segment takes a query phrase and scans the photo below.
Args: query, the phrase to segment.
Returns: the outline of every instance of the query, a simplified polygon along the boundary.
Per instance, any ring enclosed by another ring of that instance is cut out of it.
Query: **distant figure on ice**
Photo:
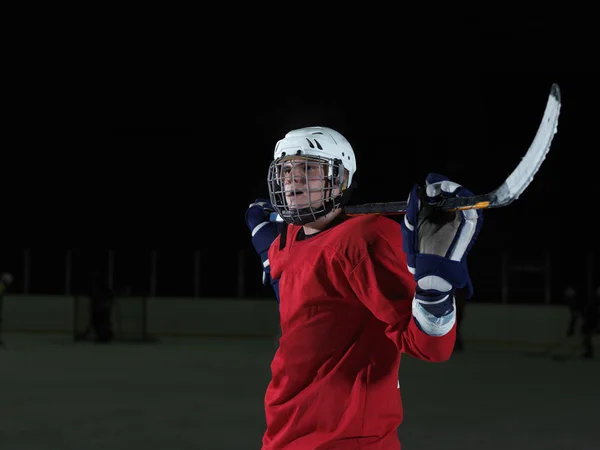
[[[581,322],[581,329],[583,351],[582,358],[592,359],[594,355],[593,340],[593,336],[598,327],[600,316],[599,306],[600,292],[597,292],[588,299],[583,288],[576,288],[574,285],[568,285],[565,289],[563,294],[570,311],[570,318],[566,336],[571,336],[575,335],[578,322]]]
[[[114,337],[112,325],[112,312],[114,300],[114,295],[106,279],[102,272],[95,269],[92,273],[92,279],[89,294],[91,301],[91,324],[95,334],[97,342],[111,342]]]
[[[2,339],[2,333],[3,311],[3,301],[4,295],[9,286],[12,284],[13,278],[12,274],[7,272],[3,272],[5,273],[0,274],[0,346],[4,345],[3,344]]]

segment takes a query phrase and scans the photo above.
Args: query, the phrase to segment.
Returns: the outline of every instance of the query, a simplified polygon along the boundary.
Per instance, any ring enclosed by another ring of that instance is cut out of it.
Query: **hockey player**
[[[0,346],[4,345],[2,339],[2,333],[3,311],[3,302],[4,296],[9,287],[13,281],[13,275],[8,272],[4,272],[0,274]]]
[[[93,270],[89,294],[91,301],[91,326],[95,333],[95,340],[99,343],[109,343],[113,341],[114,337],[112,321],[112,312],[114,305],[114,293],[107,281],[102,271],[98,270]]]
[[[310,127],[290,131],[276,146],[268,177],[270,200],[258,200],[247,209],[246,218],[255,248],[261,257],[265,276],[272,284],[279,302],[281,334],[279,346],[271,363],[272,378],[265,393],[266,430],[262,440],[262,450],[306,450],[329,449],[400,450],[398,431],[403,415],[398,376],[401,355],[406,354],[424,361],[443,362],[452,354],[456,336],[455,288],[466,288],[468,297],[473,293],[465,259],[482,226],[482,213],[476,209],[446,214],[427,205],[443,196],[472,195],[469,191],[439,175],[429,174],[424,191],[415,185],[409,194],[408,211],[400,223],[382,215],[346,216],[343,207],[348,200],[357,166],[353,148],[341,134],[327,127]],[[284,221],[283,225],[268,221],[268,215],[273,209]]]
[[[572,337],[576,335],[577,322],[581,322],[580,331],[582,340],[581,342],[583,350],[581,357],[587,359],[592,359],[594,356],[594,351],[593,340],[600,322],[600,289],[588,299],[586,295],[583,293],[584,289],[580,286],[576,289],[573,284],[568,284],[563,293],[564,299],[570,311],[570,318],[567,333],[567,337]]]

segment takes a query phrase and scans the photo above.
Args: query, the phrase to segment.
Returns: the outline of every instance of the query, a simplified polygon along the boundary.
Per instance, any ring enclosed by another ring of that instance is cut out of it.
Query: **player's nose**
[[[302,167],[296,166],[290,171],[292,172],[287,173],[285,177],[285,181],[288,183],[300,184],[304,184],[306,181],[306,176],[305,172]]]

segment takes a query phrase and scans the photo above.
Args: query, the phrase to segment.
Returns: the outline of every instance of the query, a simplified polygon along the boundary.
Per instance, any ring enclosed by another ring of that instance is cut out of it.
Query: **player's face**
[[[286,201],[289,207],[296,208],[305,208],[309,206],[318,207],[323,204],[323,194],[325,182],[325,166],[317,161],[313,161],[303,158],[292,159],[283,163],[282,168],[282,175]]]

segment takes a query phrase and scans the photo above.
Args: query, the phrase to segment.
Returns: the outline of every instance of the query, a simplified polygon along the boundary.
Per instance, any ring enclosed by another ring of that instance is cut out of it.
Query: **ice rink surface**
[[[270,376],[269,366],[274,350],[274,341],[268,339],[164,338],[157,343],[100,345],[91,343],[75,343],[65,336],[4,335],[5,347],[0,349],[0,450],[258,450],[264,428],[263,395]],[[400,381],[406,416],[399,432],[404,450],[600,450],[600,359],[558,361],[521,351],[471,345],[467,342],[466,351],[441,364],[424,363],[404,356],[401,364]]]

